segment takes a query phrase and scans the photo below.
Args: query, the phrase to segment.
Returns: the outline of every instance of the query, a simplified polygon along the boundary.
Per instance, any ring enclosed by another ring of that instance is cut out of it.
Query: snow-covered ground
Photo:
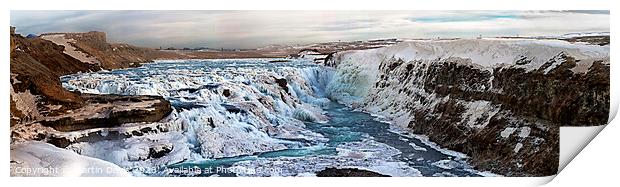
[[[126,170],[112,163],[98,159],[80,155],[72,151],[55,147],[54,145],[40,142],[26,142],[12,145],[11,146],[10,155],[11,153],[11,176],[24,176],[33,177],[48,176],[71,177],[92,177],[96,176],[109,177],[119,177],[132,176]]]

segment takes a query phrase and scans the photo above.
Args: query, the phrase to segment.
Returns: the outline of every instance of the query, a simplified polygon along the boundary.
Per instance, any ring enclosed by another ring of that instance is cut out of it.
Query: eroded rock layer
[[[162,97],[156,96],[132,96],[110,95],[80,94],[85,101],[85,106],[71,111],[57,111],[40,122],[45,126],[48,126],[60,131],[72,131],[89,129],[93,128],[110,127],[118,126],[125,123],[146,122],[157,122],[169,114],[172,110],[170,103]]]

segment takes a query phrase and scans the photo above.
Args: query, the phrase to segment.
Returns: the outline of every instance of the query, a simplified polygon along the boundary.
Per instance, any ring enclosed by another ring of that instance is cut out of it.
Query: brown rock
[[[172,110],[169,102],[162,97],[158,96],[131,96],[109,95],[100,95],[86,94],[81,96],[85,101],[84,106],[73,110],[65,111],[56,111],[39,123],[43,125],[51,127],[59,131],[74,131],[94,128],[111,127],[115,127],[125,123],[144,122],[156,122],[167,116]]]
[[[287,85],[287,80],[284,78],[280,79],[275,77],[273,77],[278,85],[287,93],[289,93],[288,90],[289,92]]]
[[[327,168],[323,170],[316,173],[317,178],[318,177],[390,177],[390,176],[370,171],[354,168],[346,168],[342,169],[332,168]]]

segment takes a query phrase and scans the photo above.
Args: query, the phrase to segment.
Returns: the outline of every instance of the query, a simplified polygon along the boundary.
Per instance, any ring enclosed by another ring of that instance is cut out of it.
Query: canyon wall
[[[609,46],[574,44],[560,41],[514,40],[497,40],[412,41],[408,41],[394,46],[379,49],[338,52],[326,63],[337,67],[333,82],[328,87],[333,98],[357,108],[380,116],[379,118],[418,134],[425,135],[442,146],[468,154],[471,163],[479,169],[509,176],[544,176],[557,174],[559,149],[559,126],[582,126],[603,125],[607,123],[609,110]]]
[[[39,119],[44,115],[41,111],[43,107],[61,104],[65,104],[66,106],[77,105],[81,102],[81,98],[74,94],[62,88],[59,77],[62,75],[80,72],[84,72],[98,69],[97,67],[89,64],[83,63],[62,52],[64,48],[49,41],[38,38],[26,38],[12,32],[10,37],[11,43],[10,63],[11,81],[11,125],[26,121],[34,121]]]
[[[10,53],[11,91],[10,96],[11,126],[21,123],[31,123],[41,121],[51,116],[60,116],[88,105],[96,105],[103,102],[113,103],[118,98],[114,96],[101,96],[101,98],[93,99],[98,96],[83,96],[78,93],[68,91],[62,87],[59,76],[83,72],[97,71],[103,69],[123,68],[134,66],[160,58],[174,58],[176,54],[157,51],[153,49],[142,48],[124,44],[108,44],[104,33],[100,32],[76,33],[66,33],[45,34],[39,37],[27,38],[15,33],[15,28],[11,26],[10,42],[11,46]],[[145,101],[158,100],[164,104],[155,108],[157,119],[152,119],[147,121],[156,121],[169,112],[170,106],[162,97],[136,99]],[[65,118],[63,124],[69,123]]]

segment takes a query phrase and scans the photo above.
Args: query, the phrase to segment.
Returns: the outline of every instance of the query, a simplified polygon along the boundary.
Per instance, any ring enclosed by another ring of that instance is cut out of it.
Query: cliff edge
[[[83,94],[68,91],[62,87],[59,77],[63,75],[107,69],[128,67],[134,63],[144,63],[169,54],[151,49],[139,48],[124,44],[107,44],[105,34],[100,32],[78,33],[67,34],[71,40],[64,40],[65,35],[59,39],[60,34],[49,34],[38,37],[27,38],[15,33],[11,26],[10,47],[11,99],[10,103],[11,125],[12,129],[25,129],[20,126],[44,125],[59,131],[70,131],[101,127],[115,127],[123,123],[140,122],[151,122],[158,121],[170,113],[171,109],[170,103],[160,96],[128,96]],[[12,131],[12,140],[46,139],[46,132],[36,132]],[[141,51],[134,55],[129,51]],[[126,46],[122,49],[115,50],[120,46]]]

